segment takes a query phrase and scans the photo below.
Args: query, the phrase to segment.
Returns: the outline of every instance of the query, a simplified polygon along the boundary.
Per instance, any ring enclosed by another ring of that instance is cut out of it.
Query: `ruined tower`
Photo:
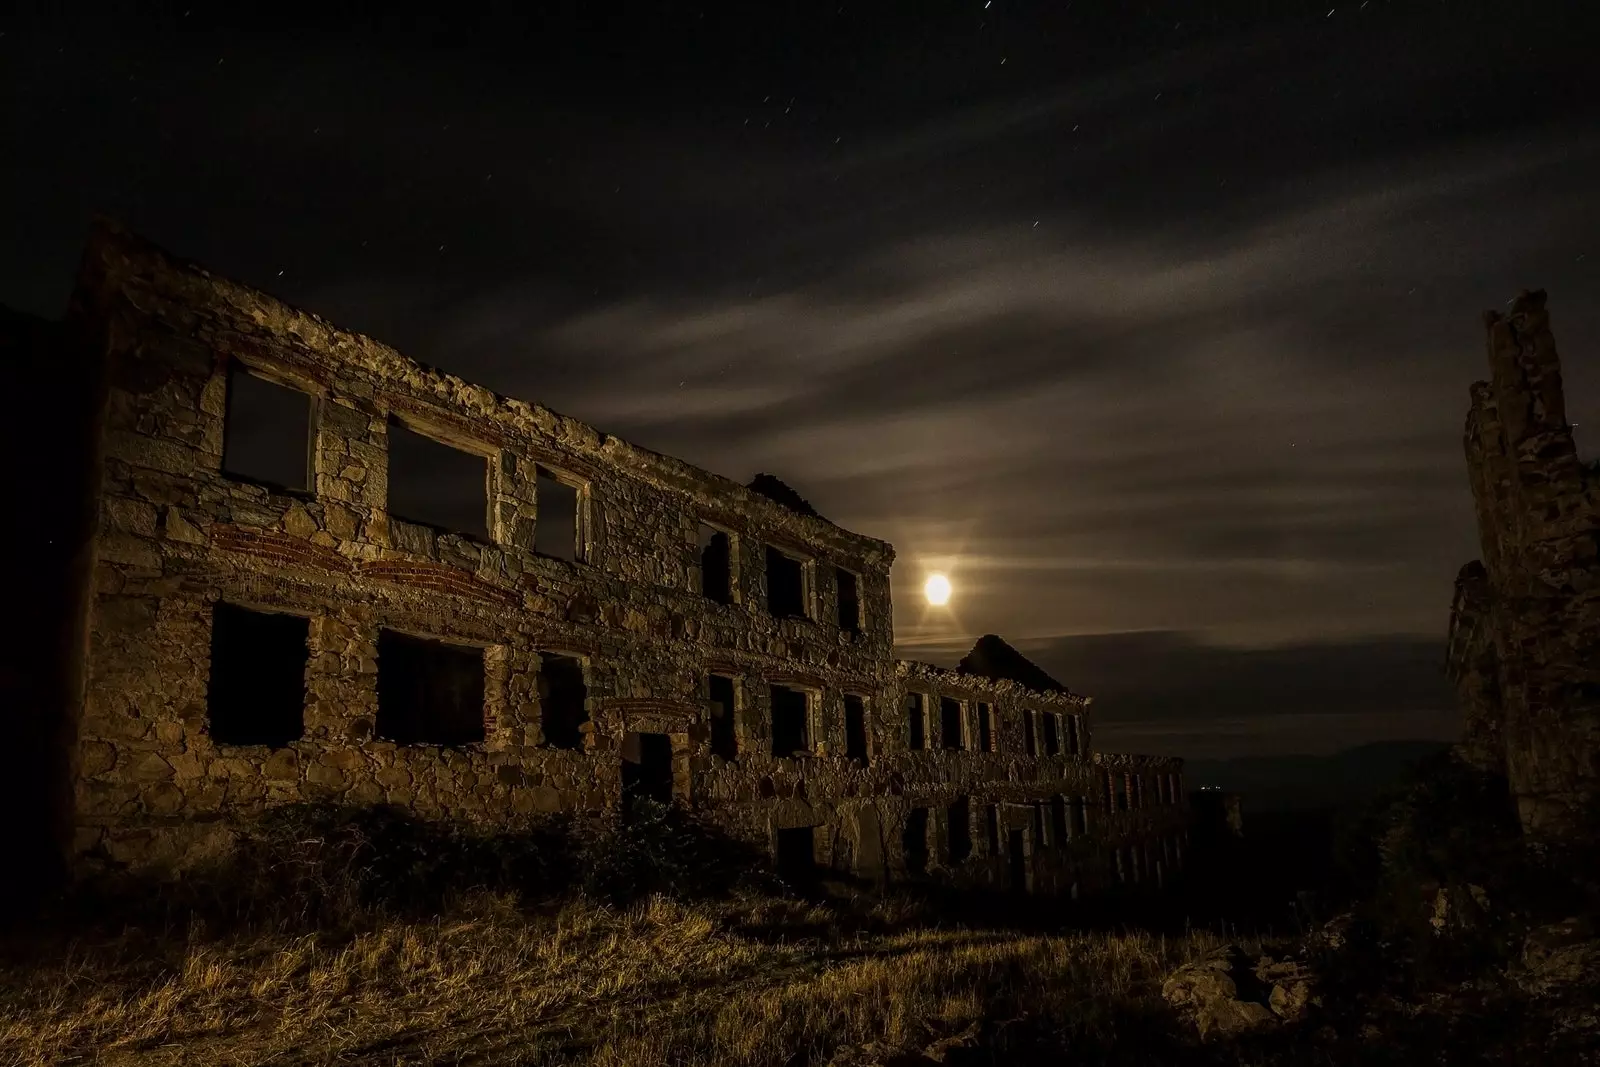
[[[1521,293],[1506,312],[1485,313],[1491,378],[1473,385],[1464,442],[1484,558],[1464,566],[1457,580],[1450,635],[1450,668],[1467,717],[1462,753],[1477,766],[1506,773],[1524,831],[1534,841],[1569,839],[1587,830],[1600,795],[1600,535],[1596,504],[1600,478],[1578,456],[1565,413],[1560,368],[1543,292]]]

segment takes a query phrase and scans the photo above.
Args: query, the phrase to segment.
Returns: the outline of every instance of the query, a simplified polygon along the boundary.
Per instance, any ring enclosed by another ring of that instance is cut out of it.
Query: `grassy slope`
[[[1145,935],[1038,935],[918,926],[874,908],[877,932],[851,932],[839,909],[766,898],[689,906],[659,897],[624,911],[576,902],[553,914],[525,916],[503,898],[480,896],[433,920],[375,922],[362,931],[339,934],[258,933],[213,939],[197,928],[169,938],[131,936],[78,945],[65,957],[6,970],[0,992],[0,1064],[200,1064],[770,1064],[916,1062],[950,1044],[985,1063],[1004,1051],[1073,1050],[1096,1062],[1165,1062],[1184,1040],[1159,1003],[1159,976],[1210,941],[1203,935],[1176,943]]]

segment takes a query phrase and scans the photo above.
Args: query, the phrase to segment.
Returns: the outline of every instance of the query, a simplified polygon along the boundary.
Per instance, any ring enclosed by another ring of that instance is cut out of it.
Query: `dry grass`
[[[782,1065],[893,1063],[895,1056],[957,1046],[991,1055],[1044,1047],[1080,1052],[1079,1062],[1165,1062],[1177,1039],[1155,996],[1159,976],[1208,943],[1203,935],[1177,943],[1145,935],[1039,935],[916,926],[885,904],[856,906],[881,932],[851,933],[838,908],[759,897],[690,906],[659,897],[625,910],[575,902],[552,914],[528,915],[503,896],[478,894],[434,920],[384,920],[347,933],[252,932],[212,937],[198,927],[172,939],[126,935],[73,946],[0,973],[0,1064],[588,1064],[597,1067],[653,1064]]]

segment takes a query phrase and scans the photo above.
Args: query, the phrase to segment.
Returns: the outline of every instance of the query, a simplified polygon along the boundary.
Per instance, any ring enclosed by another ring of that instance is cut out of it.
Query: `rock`
[[[1235,946],[1229,946],[1180,968],[1162,986],[1163,998],[1193,1021],[1202,1039],[1215,1035],[1228,1036],[1262,1028],[1280,1021],[1268,1002],[1270,991],[1262,990],[1267,996],[1256,996],[1259,986],[1242,952]]]
[[[1593,923],[1582,917],[1572,917],[1560,922],[1536,928],[1526,935],[1519,967],[1514,970],[1513,976],[1518,986],[1531,995],[1550,995],[1579,983],[1600,981],[1600,941]]]

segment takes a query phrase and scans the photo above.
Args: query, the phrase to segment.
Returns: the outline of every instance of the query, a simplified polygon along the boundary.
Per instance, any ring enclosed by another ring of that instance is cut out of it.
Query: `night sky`
[[[146,19],[0,15],[1,303],[53,318],[62,312],[91,214],[106,212],[164,246],[453,372],[738,479],[776,472],[835,522],[897,545],[895,624],[903,654],[951,664],[979,633],[1000,632],[1097,704],[1098,744],[1198,757],[1331,750],[1370,740],[1454,736],[1455,715],[1439,670],[1454,572],[1478,552],[1460,444],[1468,384],[1486,373],[1480,315],[1524,287],[1548,289],[1581,448],[1600,400],[1600,65],[1582,2],[1084,2],[546,5],[556,16],[460,3],[434,19],[340,16],[295,26],[279,7],[181,5]],[[928,610],[918,590],[936,568],[956,585],[950,610]]]

